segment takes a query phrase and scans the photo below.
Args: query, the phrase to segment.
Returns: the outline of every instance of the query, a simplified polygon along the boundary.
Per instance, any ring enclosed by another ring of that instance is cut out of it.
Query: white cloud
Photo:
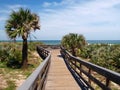
[[[16,5],[8,5],[6,6],[10,9],[14,9],[22,7],[26,7],[26,5],[14,4]]]
[[[52,35],[52,36],[56,36],[55,32],[58,33],[62,34],[63,35],[65,33],[73,32],[85,34],[88,33],[90,34],[93,33],[97,32],[99,36],[100,34],[98,33],[111,33],[116,30],[117,33],[120,26],[120,22],[119,24],[120,18],[119,19],[120,14],[119,11],[114,8],[115,5],[120,4],[120,1],[118,0],[94,0],[87,2],[85,2],[81,4],[81,2],[75,4],[74,0],[68,0],[67,1],[63,0],[63,1],[58,4],[58,3],[55,5],[63,5],[64,8],[65,3],[69,1],[69,2],[71,1],[71,4],[67,3],[68,4],[66,8],[58,9],[60,10],[54,9],[48,9],[46,10],[47,13],[42,13],[41,16],[41,30],[45,30],[47,32],[53,32]],[[56,31],[57,29],[57,32]],[[48,12],[47,11],[48,10]]]
[[[0,12],[0,14],[9,14],[11,12],[9,10],[5,10],[1,9]]]
[[[6,5],[5,8],[1,8],[0,11],[0,16],[1,14],[0,18],[0,22],[3,22],[1,23],[5,22],[5,21],[8,17],[8,16],[11,12],[11,10],[15,10],[15,11],[19,9],[21,7],[28,7],[25,5],[21,5],[15,4],[17,5]]]
[[[43,7],[48,8],[49,7],[50,8],[51,7],[64,6],[74,5],[76,2],[81,2],[77,0],[61,0],[61,2],[54,2],[56,1],[50,2],[45,2],[43,3]]]
[[[120,34],[119,36],[120,30],[120,11],[119,13],[120,7],[118,7],[120,4],[120,0],[61,0],[61,2],[55,2],[55,0],[52,2],[44,2],[43,5],[43,9],[39,11],[41,26],[41,30],[34,33],[37,38],[40,39],[61,39],[63,35],[72,32],[83,34],[85,35],[87,39],[120,39]],[[7,8],[0,10],[0,15],[1,13],[8,14],[11,10],[9,9],[16,10],[21,7],[27,7],[26,5],[22,5],[16,4],[18,5],[8,5],[6,6]],[[1,15],[0,20],[0,22],[4,22],[6,20],[7,16]],[[2,24],[0,25],[2,25],[1,27],[4,25]],[[111,36],[112,34],[112,38]]]
[[[7,8],[11,10],[15,10],[15,11],[22,7],[22,8],[26,8],[27,6],[26,5],[16,4],[14,5],[6,5]]]
[[[43,7],[48,7],[52,5],[52,4],[48,2],[44,2],[43,5]]]

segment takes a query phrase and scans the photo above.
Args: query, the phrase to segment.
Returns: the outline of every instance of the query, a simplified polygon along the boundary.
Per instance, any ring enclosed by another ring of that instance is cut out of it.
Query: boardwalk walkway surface
[[[69,71],[66,66],[64,61],[62,57],[60,57],[60,50],[58,49],[53,49],[55,50],[51,50],[52,54],[51,61],[50,69],[48,73],[48,76],[45,88],[45,90],[80,90],[80,88],[77,83],[74,79]]]

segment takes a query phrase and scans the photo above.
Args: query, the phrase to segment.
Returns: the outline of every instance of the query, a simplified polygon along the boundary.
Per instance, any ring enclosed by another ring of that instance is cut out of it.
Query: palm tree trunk
[[[72,55],[75,56],[76,56],[76,52],[74,48],[72,48]]]
[[[22,52],[22,68],[25,68],[23,69],[27,68],[28,62],[27,58],[28,54],[28,48],[27,43],[27,39],[23,39],[23,43]]]

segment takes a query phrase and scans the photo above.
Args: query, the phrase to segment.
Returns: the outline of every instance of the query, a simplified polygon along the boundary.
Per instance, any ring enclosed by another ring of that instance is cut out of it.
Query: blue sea
[[[90,44],[120,44],[120,40],[88,40],[86,41]],[[62,40],[34,40],[37,42],[43,42],[44,44],[51,45],[60,45],[61,41]],[[7,41],[1,40],[0,42],[10,42],[12,41]],[[20,40],[18,41],[16,42],[23,42]],[[33,41],[33,40],[32,39],[32,41]]]
[[[120,40],[88,40],[86,41],[90,44],[120,44]],[[59,40],[39,40],[42,42],[48,45],[58,45],[62,42]]]

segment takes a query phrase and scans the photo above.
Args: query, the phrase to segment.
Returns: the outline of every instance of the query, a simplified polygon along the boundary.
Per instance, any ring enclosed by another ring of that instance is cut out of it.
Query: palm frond
[[[22,36],[23,38],[24,34],[24,33],[29,34],[31,30],[33,30],[40,29],[39,22],[39,18],[36,14],[32,13],[31,12],[29,9],[26,9],[20,8],[19,11],[15,12],[17,11],[12,11],[12,12],[9,19],[6,21],[6,27],[5,25],[6,31],[6,32],[11,39],[14,38],[16,38],[18,35],[18,37]]]

